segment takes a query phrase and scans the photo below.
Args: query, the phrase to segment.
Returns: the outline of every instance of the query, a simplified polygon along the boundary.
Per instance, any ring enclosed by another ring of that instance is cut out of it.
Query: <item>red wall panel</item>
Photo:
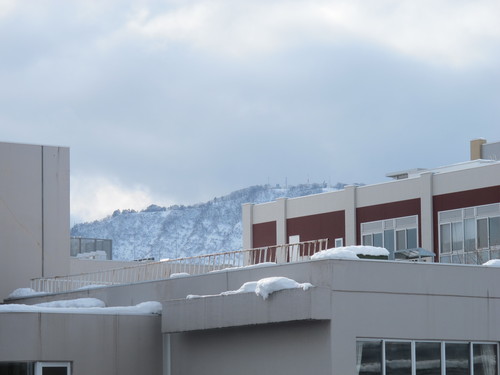
[[[356,223],[357,233],[356,237],[357,244],[361,244],[361,223],[395,218],[407,216],[418,215],[419,233],[419,243],[421,243],[421,221],[420,216],[421,212],[420,205],[420,198],[406,200],[358,208],[356,209]]]
[[[270,222],[261,223],[257,224],[253,224],[253,248],[268,246],[273,246],[277,244],[276,221],[272,221]]]
[[[334,247],[334,242],[335,238],[344,238],[344,244],[345,242],[345,211],[327,212],[326,213],[287,219],[287,239],[291,236],[296,235],[300,235],[300,241],[305,241],[328,238],[328,247]]]
[[[500,186],[495,186],[491,187],[464,191],[440,195],[433,196],[433,215],[434,247],[436,254],[439,250],[439,233],[438,212],[443,211],[474,206],[477,206],[500,202]]]

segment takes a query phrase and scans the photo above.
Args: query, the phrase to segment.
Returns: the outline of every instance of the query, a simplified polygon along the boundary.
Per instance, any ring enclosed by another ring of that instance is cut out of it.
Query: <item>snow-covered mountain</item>
[[[110,216],[94,222],[77,224],[71,229],[71,236],[77,237],[113,239],[113,259],[120,260],[128,260],[148,258],[156,259],[186,257],[225,251],[238,250],[242,248],[242,236],[241,207],[243,203],[261,203],[275,200],[281,197],[287,197],[291,198],[341,189],[346,185],[340,182],[333,187],[329,187],[325,184],[312,184],[292,186],[287,188],[264,186],[254,186],[233,192],[225,196],[210,201],[189,206],[172,206],[167,208],[153,205],[142,211],[138,212],[131,210],[116,211]]]

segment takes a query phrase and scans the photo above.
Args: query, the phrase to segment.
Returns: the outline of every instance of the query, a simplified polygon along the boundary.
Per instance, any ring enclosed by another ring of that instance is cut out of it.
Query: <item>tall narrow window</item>
[[[400,230],[396,231],[396,250],[401,250],[406,249],[406,230]]]
[[[488,220],[487,218],[477,219],[477,248],[480,249],[487,248],[488,246]]]
[[[440,227],[440,245],[441,253],[447,253],[451,252],[451,224],[442,224]]]
[[[382,341],[358,341],[356,344],[357,353],[356,351],[356,369],[358,375],[382,375]]]
[[[474,375],[497,375],[497,345],[493,344],[473,344],[473,359]]]
[[[383,237],[382,233],[373,233],[373,246],[378,247],[383,247]]]
[[[441,375],[441,343],[437,342],[415,342],[415,353],[416,357],[415,359],[416,375]]]
[[[452,250],[455,251],[463,250],[463,226],[462,222],[455,222],[453,223],[452,224]]]
[[[411,375],[412,373],[411,343],[412,342],[386,342],[385,347],[386,371],[386,375]]]
[[[500,244],[500,217],[493,217],[489,218],[489,233],[490,247],[495,246],[499,246]]]
[[[446,359],[445,363],[447,375],[469,375],[469,367],[470,369],[469,360],[470,353],[469,350],[469,344],[463,343],[445,343],[445,353]]]
[[[395,230],[391,229],[389,230],[385,230],[384,233],[384,246],[390,253],[390,259],[394,259],[394,252],[395,248],[394,237],[394,231]]]
[[[475,219],[471,218],[464,220],[464,242],[465,251],[472,251],[476,249]]]
[[[407,232],[407,248],[409,249],[413,249],[418,247],[417,242],[418,244],[417,237],[417,229],[415,228],[411,229],[408,229]]]
[[[363,235],[363,237],[362,241],[363,245],[368,246],[372,246],[373,242],[372,241],[372,235],[370,234],[366,235]]]

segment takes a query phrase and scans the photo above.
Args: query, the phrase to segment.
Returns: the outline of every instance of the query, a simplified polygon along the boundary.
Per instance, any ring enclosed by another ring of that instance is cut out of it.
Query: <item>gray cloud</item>
[[[382,182],[386,172],[415,167],[431,167],[462,161],[468,157],[468,140],[479,136],[497,140],[500,115],[499,33],[485,10],[496,10],[496,4],[484,0],[471,9],[443,1],[434,6],[436,17],[452,10],[450,22],[418,12],[412,19],[407,1],[386,14],[380,8],[394,3],[380,0],[377,7],[351,7],[346,1],[322,2],[279,1],[270,6],[258,1],[250,5],[222,0],[209,2],[141,2],[142,9],[132,3],[108,1],[99,5],[76,1],[62,7],[51,1],[27,11],[20,2],[3,13],[0,7],[0,50],[6,51],[0,60],[0,128],[1,140],[71,146],[74,206],[105,204],[94,200],[92,188],[122,197],[116,204],[187,203],[209,199],[245,186],[262,183],[303,183],[307,181]],[[467,25],[473,26],[461,45],[458,41]],[[426,17],[428,29],[417,28],[419,17]],[[444,33],[435,42],[431,37],[441,26]],[[462,25],[456,20],[468,10]],[[405,26],[397,19],[398,14],[406,20]],[[114,199],[106,198],[111,210]],[[85,216],[75,212],[75,221]],[[450,46],[440,50],[447,39]]]

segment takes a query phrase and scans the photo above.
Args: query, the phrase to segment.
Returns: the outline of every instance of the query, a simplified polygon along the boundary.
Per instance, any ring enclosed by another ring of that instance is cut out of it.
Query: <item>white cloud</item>
[[[0,19],[5,16],[11,13],[15,9],[16,5],[16,0],[0,0]]]
[[[107,216],[117,209],[131,209],[140,210],[145,208],[152,203],[159,204],[163,202],[154,201],[154,198],[147,187],[139,185],[128,187],[123,186],[120,182],[105,177],[87,176],[71,176],[71,208],[72,224],[76,222],[97,220]]]
[[[315,40],[332,43],[348,38],[356,38],[363,42],[376,44],[405,55],[434,64],[457,66],[465,66],[487,60],[492,49],[491,42],[497,43],[500,38],[500,23],[497,18],[500,13],[500,3],[492,0],[474,1],[424,0],[416,2],[412,0],[381,0],[368,2],[359,0],[309,1],[287,0],[270,2],[266,1],[211,0],[189,2],[161,14],[152,14],[144,9],[136,13],[128,23],[127,30],[160,43],[178,42],[190,44],[194,47],[238,57],[245,57],[253,54],[268,53],[294,44]]]

